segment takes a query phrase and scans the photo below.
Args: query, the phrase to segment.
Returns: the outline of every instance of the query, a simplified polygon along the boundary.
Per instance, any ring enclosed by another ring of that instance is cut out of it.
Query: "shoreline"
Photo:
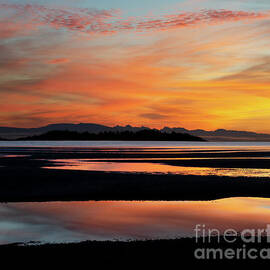
[[[188,152],[188,148],[182,152],[168,150],[164,152],[129,148],[124,149],[112,148],[103,149],[91,148],[63,148],[59,149],[51,148],[34,149],[26,147],[21,149],[5,147],[0,149],[0,171],[1,175],[0,186],[0,202],[82,201],[95,200],[153,200],[176,201],[191,200],[195,201],[202,200],[212,200],[233,197],[261,197],[270,198],[270,182],[268,177],[198,176],[192,175],[112,172],[53,169],[42,168],[56,166],[52,159],[102,159],[102,161],[121,158],[121,162],[146,162],[167,164],[175,166],[199,167],[242,168],[270,168],[270,159],[258,159],[262,157],[270,157],[270,152],[234,151],[221,151],[217,149],[213,152],[206,151]],[[152,158],[152,161],[135,161],[131,158]],[[190,160],[166,160],[166,158],[193,158]],[[245,155],[255,159],[244,159]],[[4,157],[9,154],[13,157]],[[155,158],[162,158],[156,161]]]
[[[1,147],[0,152],[0,203],[17,202],[84,201],[201,201],[205,201],[236,197],[243,197],[270,198],[270,178],[205,176],[168,174],[130,173],[52,169],[46,169],[42,167],[54,168],[55,164],[54,159],[103,159],[102,161],[121,158],[121,162],[149,162],[128,160],[134,158],[154,158],[150,162],[155,163],[169,164],[175,166],[213,167],[233,168],[239,166],[245,168],[270,168],[270,159],[259,159],[265,157],[270,157],[270,152],[266,152],[219,150],[191,150],[176,151],[171,150],[152,152],[156,149],[132,148],[121,149],[117,148],[98,149],[94,148],[65,148]],[[54,258],[62,262],[110,264],[118,266],[123,264],[126,268],[130,263],[140,266],[146,264],[161,266],[159,264],[170,265],[194,264],[200,266],[204,263],[241,263],[250,262],[254,260],[198,260],[194,258],[194,250],[198,248],[232,249],[243,248],[243,242],[238,238],[235,244],[230,245],[226,243],[196,244],[194,238],[179,238],[181,239],[161,240],[131,241],[124,242],[118,241],[88,241],[76,243],[34,245],[17,244],[0,245],[0,251],[2,255],[10,255],[32,261],[33,256],[44,261],[44,257]],[[247,244],[247,248],[255,248],[259,250],[270,247],[267,243]],[[166,158],[195,158],[191,160],[166,160]],[[244,159],[249,156],[255,159]]]

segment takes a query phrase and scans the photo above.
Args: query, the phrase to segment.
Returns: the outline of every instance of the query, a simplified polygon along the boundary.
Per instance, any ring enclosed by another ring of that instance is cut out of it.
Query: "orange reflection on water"
[[[46,242],[53,241],[58,242],[90,240],[135,239],[172,238],[187,236],[193,236],[196,224],[205,224],[206,228],[213,229],[218,229],[221,233],[227,229],[234,229],[239,232],[245,229],[265,229],[270,220],[270,199],[256,198],[232,198],[208,202],[153,202],[149,201],[143,202],[123,201],[91,202],[63,202],[41,203],[12,203],[0,205],[0,210],[2,218],[0,222],[0,243],[36,240]]]
[[[45,167],[48,169],[76,170],[95,171],[118,172],[143,173],[160,174],[165,174],[172,173],[170,174],[189,175],[208,176],[212,175],[217,176],[242,177],[270,177],[270,169],[239,168],[223,168],[201,167],[193,167],[175,166],[159,163],[141,162],[95,162],[87,160],[69,159],[60,159],[58,160],[52,160],[57,164],[53,167]]]

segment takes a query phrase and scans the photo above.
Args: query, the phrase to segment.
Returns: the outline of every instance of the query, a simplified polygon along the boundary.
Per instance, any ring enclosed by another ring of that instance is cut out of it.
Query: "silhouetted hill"
[[[194,136],[188,134],[171,132],[172,133],[167,133],[156,130],[141,130],[136,132],[128,131],[121,131],[123,132],[115,131],[108,131],[97,133],[93,133],[85,132],[81,133],[74,131],[58,131],[50,131],[44,134],[26,137],[17,140],[69,140],[103,140],[138,141],[204,141],[204,139]]]
[[[169,133],[174,132],[179,133],[177,132],[187,133],[192,135],[201,137],[207,140],[208,141],[270,141],[270,134],[265,134],[252,132],[244,131],[227,130],[223,129],[218,129],[214,131],[207,131],[199,129],[193,130],[188,130],[184,128],[173,128],[165,127],[160,131]]]
[[[71,131],[84,132],[97,133],[111,130],[111,128],[106,126],[95,124],[84,124],[82,123],[80,124],[60,123],[58,124],[51,124],[43,127],[35,128],[22,128],[4,127],[0,127],[0,135],[2,136],[7,135],[11,138],[15,136],[18,137],[18,136],[22,136],[39,135],[50,131],[59,130],[66,130]]]
[[[73,131],[81,133],[84,132],[94,133],[98,133],[108,131],[134,131],[132,132],[148,129],[150,128],[145,127],[133,127],[129,125],[125,126],[120,126],[110,127],[102,125],[89,123],[72,124],[70,123],[61,123],[57,124],[51,124],[43,127],[35,128],[27,128],[5,127],[0,127],[0,136],[4,137],[5,138],[14,139],[26,136],[40,135],[48,132],[57,130],[58,131]]]
[[[156,130],[144,126],[140,127],[134,127],[129,125],[123,126],[108,127],[108,126],[90,123],[70,124],[72,123],[60,123],[58,124],[51,124],[43,127],[35,128],[27,128],[5,127],[0,127],[0,137],[4,138],[13,139],[30,136],[39,135],[46,133],[50,131],[72,131],[76,132],[81,133],[87,132],[95,134],[103,132],[123,132],[127,131],[134,132],[145,130]],[[164,133],[185,133],[203,138],[208,141],[270,141],[270,134],[261,134],[253,132],[239,131],[220,129],[213,131],[207,131],[199,129],[193,130],[188,130],[184,128],[180,127],[176,127],[172,128],[168,127],[165,127],[159,130]]]

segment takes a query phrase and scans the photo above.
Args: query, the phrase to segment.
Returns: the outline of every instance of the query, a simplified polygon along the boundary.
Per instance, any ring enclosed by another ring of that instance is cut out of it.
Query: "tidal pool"
[[[50,242],[75,242],[87,240],[107,240],[156,239],[169,239],[190,236],[194,236],[194,229],[196,224],[205,225],[205,228],[213,229],[217,229],[221,232],[227,229],[234,229],[239,232],[245,229],[265,229],[270,222],[270,199],[260,198],[230,198],[220,200],[204,202],[197,202],[189,201],[185,202],[149,201],[111,201],[65,202],[33,203],[9,203],[0,205],[0,244],[20,242],[39,241],[43,243]]]
[[[162,174],[177,174],[181,175],[216,176],[243,177],[270,177],[270,169],[239,168],[224,168],[202,167],[194,167],[176,166],[159,163],[143,162],[132,162],[124,161],[126,162],[116,161],[111,162],[105,161],[93,161],[85,159],[59,159],[55,160],[51,160],[56,164],[51,167],[44,167],[47,169],[77,170],[94,171],[133,173],[139,173]]]

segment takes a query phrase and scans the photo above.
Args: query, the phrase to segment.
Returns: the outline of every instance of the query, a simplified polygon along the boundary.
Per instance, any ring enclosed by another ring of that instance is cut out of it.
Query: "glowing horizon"
[[[165,126],[195,129],[215,130],[220,128],[270,133],[268,125],[270,97],[270,55],[269,51],[270,35],[270,2],[263,0],[255,1],[247,0],[226,1],[200,0],[170,0],[165,2],[160,0],[137,1],[132,4],[122,0],[42,1],[7,0],[0,3],[0,126],[37,127],[52,123],[96,123],[110,126],[119,125],[145,126],[160,128]]]

